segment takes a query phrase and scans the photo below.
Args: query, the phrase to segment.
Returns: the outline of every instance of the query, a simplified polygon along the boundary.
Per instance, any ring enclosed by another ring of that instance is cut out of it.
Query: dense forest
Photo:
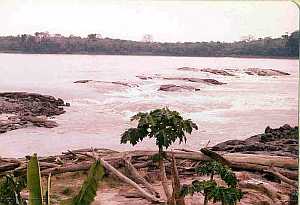
[[[248,39],[241,41],[231,43],[221,42],[194,42],[172,43],[166,43],[147,41],[135,41],[107,38],[103,38],[99,35],[95,34],[89,34],[86,38],[70,35],[68,38],[59,34],[51,35],[46,32],[37,32],[33,35],[26,34],[15,36],[8,36],[0,37],[0,52],[15,53],[46,53],[53,54],[57,53],[74,54],[95,54],[128,55],[151,55],[174,56],[214,56],[218,57],[225,56],[245,56],[278,57],[298,57],[299,53],[299,31],[295,31],[289,35],[285,34],[280,38],[270,38],[270,37],[255,39]]]

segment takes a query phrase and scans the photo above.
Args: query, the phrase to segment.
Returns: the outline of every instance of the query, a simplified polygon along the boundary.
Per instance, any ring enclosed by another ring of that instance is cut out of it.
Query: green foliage
[[[87,178],[81,188],[80,192],[73,199],[67,200],[61,203],[67,205],[90,205],[93,201],[97,191],[98,183],[104,176],[104,169],[99,160],[97,160],[91,167]],[[27,172],[27,178],[28,184],[27,186],[29,190],[29,205],[43,205],[43,201],[41,181],[40,170],[37,156],[35,153],[31,158],[28,163]],[[50,200],[51,178],[51,174],[48,176],[47,187],[45,194],[45,205],[50,205]],[[14,203],[10,205],[15,205]]]
[[[135,145],[142,140],[147,137],[156,139],[156,145],[160,148],[167,148],[179,138],[179,143],[186,142],[186,138],[185,133],[191,134],[193,129],[198,129],[197,125],[190,120],[184,120],[177,111],[172,111],[167,108],[163,108],[161,109],[156,109],[147,113],[140,112],[132,117],[131,121],[137,120],[138,124],[136,128],[130,128],[124,132],[121,136],[121,143],[125,143],[129,142],[130,144]]]
[[[50,205],[50,199],[51,179],[51,172],[48,177],[46,190],[45,193],[45,197],[43,197],[42,185],[41,184],[42,179],[40,173],[40,169],[38,159],[36,154],[34,154],[30,159],[27,166],[27,180],[28,182],[27,187],[29,191],[29,205],[41,205],[45,204],[46,205]]]
[[[235,205],[243,197],[243,193],[240,189],[236,188],[238,182],[234,174],[231,169],[217,161],[209,161],[201,164],[200,166],[196,168],[196,172],[201,175],[207,175],[211,177],[210,180],[204,180],[202,181],[194,180],[191,185],[184,185],[180,193],[185,196],[189,194],[193,195],[195,193],[200,193],[206,196],[207,200],[211,200],[215,203],[218,202],[222,202],[222,205]],[[219,175],[223,181],[227,184],[227,187],[219,186],[213,179],[213,175]]]
[[[13,177],[15,176],[9,174],[0,179],[0,205],[24,205],[25,203],[25,201],[21,198],[20,193],[26,186],[26,177]]]
[[[34,154],[30,159],[28,163],[27,172],[27,185],[29,192],[29,205],[42,205],[43,203],[43,199],[41,182],[40,169],[38,159],[36,154]]]
[[[286,45],[287,50],[288,48],[289,55],[294,56],[298,56],[299,54],[299,31],[294,31],[296,32],[291,33],[290,37],[289,35]]]
[[[243,194],[239,189],[234,188],[230,187],[228,188],[221,186],[216,186],[210,191],[212,192],[208,192],[208,200],[213,200],[213,203],[215,203],[219,201],[222,202],[222,205],[234,205],[242,198]]]
[[[91,167],[87,178],[83,184],[80,191],[79,192],[70,202],[71,203],[65,203],[63,204],[74,205],[89,205],[93,202],[96,195],[97,190],[99,182],[103,177],[104,175],[104,169],[99,160],[97,160]]]
[[[184,196],[191,194],[192,195],[195,193],[201,193],[203,194],[207,192],[211,192],[217,185],[215,181],[207,180],[200,181],[196,180],[194,180],[191,185],[183,185],[182,189],[181,190],[181,195],[185,195]]]
[[[239,41],[230,43],[222,42],[195,42],[173,43],[167,43],[153,42],[155,43],[132,41],[127,40],[104,38],[105,39],[97,38],[95,34],[89,34],[87,38],[76,37],[74,36],[67,37],[61,36],[58,41],[58,38],[49,36],[40,38],[40,37],[27,34],[23,34],[19,36],[10,36],[0,37],[0,51],[4,52],[31,53],[54,53],[103,54],[136,55],[154,55],[177,56],[239,56],[243,55],[258,56],[298,56],[299,41],[298,40],[297,31],[281,38],[272,38],[268,37],[255,40]]]
[[[208,161],[203,163],[198,167],[196,168],[196,172],[201,175],[208,175],[215,174],[219,175],[224,182],[230,187],[236,187],[237,183],[237,179],[236,179],[235,175],[230,168],[225,165],[223,165],[220,163],[216,161]]]

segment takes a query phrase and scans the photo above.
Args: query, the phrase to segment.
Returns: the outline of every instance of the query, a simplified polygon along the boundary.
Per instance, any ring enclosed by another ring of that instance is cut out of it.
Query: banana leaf
[[[27,185],[29,192],[29,205],[42,205],[43,201],[42,190],[41,181],[39,164],[38,159],[36,154],[34,154],[31,158],[28,163],[27,172]]]

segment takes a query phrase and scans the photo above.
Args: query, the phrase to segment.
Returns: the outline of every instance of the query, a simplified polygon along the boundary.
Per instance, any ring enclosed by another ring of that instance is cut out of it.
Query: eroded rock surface
[[[177,91],[197,91],[201,90],[192,86],[181,85],[169,84],[164,84],[166,85],[161,85],[159,89],[157,90],[162,91],[168,91],[172,92]]]
[[[190,82],[201,83],[213,85],[220,85],[227,84],[222,82],[221,82],[214,79],[206,79],[196,78],[190,77],[192,78],[186,77],[163,77],[163,79],[168,80],[174,80],[185,81]]]
[[[142,80],[145,80],[152,79],[154,78],[150,76],[138,75],[136,77]]]
[[[286,124],[278,128],[273,129],[269,127],[265,128],[265,133],[253,136],[245,140],[231,140],[215,145],[211,149],[215,151],[237,152],[246,153],[266,153],[275,155],[290,156],[298,156],[298,149],[299,151],[298,142],[298,127],[292,127]]]
[[[0,93],[0,134],[8,131],[26,127],[32,125],[42,127],[52,128],[57,126],[57,123],[51,120],[48,120],[48,116],[49,117],[66,113],[62,106],[69,106],[69,102],[65,104],[62,99],[47,95],[42,95],[34,93],[18,92],[7,92],[3,93]]]
[[[267,69],[253,68],[249,68],[244,72],[249,75],[267,76],[280,76],[291,75],[288,73],[277,70],[273,69]]]
[[[74,83],[87,83],[93,81],[91,80],[77,80],[79,81],[74,81]]]
[[[79,80],[77,81],[72,82],[75,83],[83,83],[81,84],[87,83],[91,83],[89,82],[96,83],[104,83],[113,84],[129,87],[139,87],[139,85],[134,83],[127,82],[113,81],[103,81],[87,80]]]
[[[234,74],[233,74],[221,69],[217,69],[205,68],[200,68],[202,69],[197,68],[185,67],[181,67],[183,68],[179,68],[176,70],[186,71],[201,72],[206,72],[211,73],[217,75],[230,76],[234,76]]]
[[[135,76],[143,80],[155,79],[170,80],[184,81],[188,82],[201,83],[212,85],[220,85],[227,84],[214,79],[206,79],[191,77],[172,77],[154,76]]]
[[[232,69],[221,69],[203,68],[199,68],[186,67],[182,67],[177,69],[178,70],[185,71],[202,72],[206,72],[211,73],[216,75],[229,76],[236,76],[236,74],[241,73],[245,73],[249,75],[264,76],[281,76],[290,75],[289,73],[274,69],[270,69],[254,68],[248,68],[244,70]]]
[[[201,70],[197,68],[187,67],[182,67],[177,69],[178,70],[185,71],[189,71],[198,72]]]

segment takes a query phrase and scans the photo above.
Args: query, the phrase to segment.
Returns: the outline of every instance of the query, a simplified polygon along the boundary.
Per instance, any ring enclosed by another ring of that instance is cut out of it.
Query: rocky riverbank
[[[273,129],[268,126],[265,130],[265,132],[261,134],[255,135],[245,140],[229,140],[225,142],[218,144],[211,148],[214,151],[223,151],[232,153],[236,152],[248,154],[265,154],[281,156],[290,156],[297,157],[299,152],[299,148],[298,127],[291,127],[288,123],[278,128]]]
[[[5,133],[5,132],[13,130],[30,126],[36,126],[41,127],[52,128],[57,126],[56,122],[47,118],[65,113],[63,106],[70,106],[70,103],[65,103],[62,99],[47,95],[43,95],[34,93],[18,92],[5,92],[0,94],[0,133]]]

